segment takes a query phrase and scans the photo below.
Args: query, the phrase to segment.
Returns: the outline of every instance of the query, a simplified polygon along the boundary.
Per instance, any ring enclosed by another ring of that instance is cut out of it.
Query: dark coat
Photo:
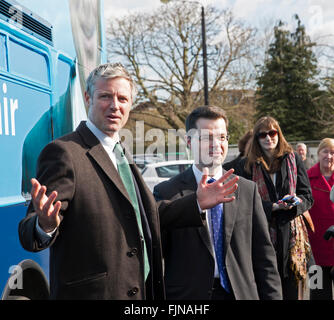
[[[297,176],[296,195],[302,199],[302,203],[299,205],[289,210],[279,210],[272,212],[272,205],[290,192],[289,183],[287,161],[285,161],[289,154],[285,154],[282,159],[282,164],[276,176],[276,185],[275,187],[267,171],[263,168],[262,164],[257,164],[261,167],[269,194],[270,201],[261,201],[269,223],[271,223],[273,217],[275,217],[277,233],[277,256],[279,272],[282,277],[288,277],[289,261],[289,249],[290,227],[289,222],[297,216],[302,214],[313,206],[313,200],[312,193],[307,173],[300,157],[295,153],[297,172]],[[246,157],[239,164],[237,170],[237,174],[246,178],[247,179],[252,180],[252,175],[247,173],[244,168],[245,168]]]
[[[262,208],[261,201],[256,184],[241,178],[238,182],[238,188],[235,194],[236,199],[232,202],[224,204],[224,247],[226,268],[233,292],[236,299],[281,299],[281,283],[277,269],[275,253],[270,240],[266,218]],[[168,229],[164,231],[162,236],[165,267],[166,299],[211,299],[214,276],[214,256],[207,225],[196,228]],[[156,186],[154,190],[154,194],[157,200],[166,199],[182,199],[196,192],[197,183],[191,166],[190,168],[173,178]],[[183,212],[186,214],[195,209],[185,206]]]
[[[99,141],[83,121],[75,132],[54,141],[46,146],[39,157],[37,179],[48,188],[48,194],[54,190],[58,191],[58,200],[62,201],[61,213],[64,218],[48,246],[50,250],[50,281],[51,297],[58,299],[143,299],[147,298],[164,299],[159,217],[157,204],[152,194],[147,187],[135,165],[130,165],[139,197],[144,233],[151,264],[151,272],[145,286],[143,272],[143,250],[134,210],[117,170]],[[200,216],[181,215],[180,209],[185,205],[197,207],[196,196],[191,196],[181,202],[164,202],[159,205],[162,226],[203,225]],[[19,235],[22,246],[29,251],[38,251],[44,249],[40,244],[35,234],[36,213],[30,203],[26,217],[19,224]]]

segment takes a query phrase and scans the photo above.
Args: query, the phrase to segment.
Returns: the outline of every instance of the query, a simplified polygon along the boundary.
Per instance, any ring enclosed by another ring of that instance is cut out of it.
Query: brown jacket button
[[[133,257],[133,256],[137,255],[138,251],[138,249],[137,248],[133,248],[128,252],[127,253],[128,258],[129,257]]]
[[[138,294],[139,289],[135,287],[133,288],[127,292],[127,294],[129,297],[134,296],[137,292]]]

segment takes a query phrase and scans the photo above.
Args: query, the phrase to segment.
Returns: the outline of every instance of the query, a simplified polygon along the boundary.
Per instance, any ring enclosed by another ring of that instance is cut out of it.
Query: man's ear
[[[90,96],[87,91],[85,91],[84,96],[87,107],[91,106],[90,105]]]
[[[185,140],[187,144],[187,146],[191,151],[191,137],[187,135],[185,135]]]

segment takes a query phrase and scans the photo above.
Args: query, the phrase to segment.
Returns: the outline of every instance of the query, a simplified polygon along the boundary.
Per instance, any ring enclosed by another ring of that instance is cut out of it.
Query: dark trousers
[[[232,293],[228,293],[222,286],[221,287],[220,280],[215,278],[212,290],[212,295],[211,299],[214,300],[235,300],[234,294],[231,292]]]
[[[321,289],[310,289],[310,300],[333,300],[332,290],[333,276],[331,273],[332,266],[322,266],[321,265],[323,278],[322,279],[323,288]]]
[[[281,277],[282,286],[282,290],[283,300],[298,300],[298,287],[293,275],[292,271],[289,270],[288,273],[288,277],[285,278]]]

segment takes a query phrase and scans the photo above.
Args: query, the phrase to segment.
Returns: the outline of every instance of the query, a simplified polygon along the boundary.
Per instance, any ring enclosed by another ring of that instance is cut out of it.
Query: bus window
[[[4,70],[7,71],[7,58],[6,41],[6,37],[4,35],[0,34],[0,70]]]
[[[73,92],[71,92],[72,73],[74,72],[74,68],[71,67],[70,63],[67,62],[58,57],[56,77],[56,90],[54,98],[55,103],[53,106],[52,114],[53,128],[53,137],[57,138],[73,130],[72,119],[72,113],[71,96],[73,96]]]
[[[46,56],[43,55],[26,47],[25,46],[10,39],[9,42],[10,68],[10,72],[17,74],[22,76],[39,82],[46,85],[49,85],[49,76],[47,63]],[[35,67],[38,66],[38,68]]]

